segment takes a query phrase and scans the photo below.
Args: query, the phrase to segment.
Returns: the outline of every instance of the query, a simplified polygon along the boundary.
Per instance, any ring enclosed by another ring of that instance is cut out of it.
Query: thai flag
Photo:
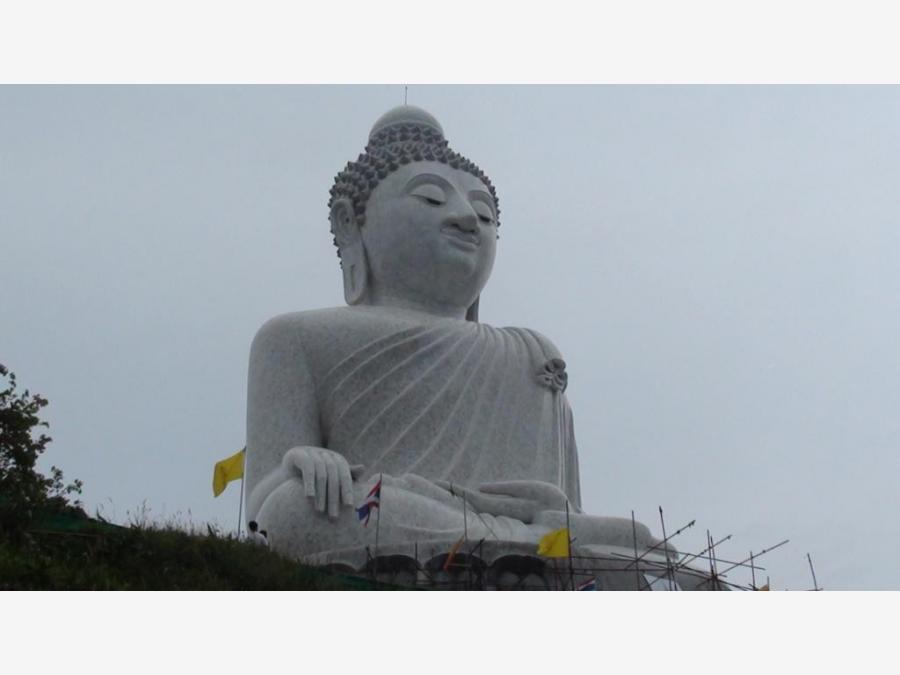
[[[596,577],[584,582],[578,585],[576,589],[578,591],[594,591],[598,590],[598,586]]]
[[[371,515],[372,509],[376,508],[380,508],[380,497],[382,482],[380,477],[368,494],[362,506],[357,509],[358,516],[359,520],[365,520],[364,526],[367,526]]]

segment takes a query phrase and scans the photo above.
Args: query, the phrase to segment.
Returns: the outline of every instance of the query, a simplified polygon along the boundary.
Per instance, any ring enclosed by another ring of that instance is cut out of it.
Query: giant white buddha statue
[[[346,306],[292,313],[272,318],[256,334],[250,355],[246,459],[247,517],[266,530],[272,547],[295,558],[324,562],[340,559],[340,552],[372,550],[377,528],[360,522],[355,508],[382,479],[378,532],[380,548],[454,541],[464,534],[471,540],[534,545],[544,534],[566,525],[568,505],[571,532],[583,552],[594,546],[648,549],[658,543],[647,528],[628,519],[583,514],[572,413],[566,397],[567,367],[552,341],[526,328],[498,328],[479,322],[478,305],[495,260],[499,222],[498,200],[492,183],[477,166],[449,148],[440,124],[426,111],[406,105],[386,113],[373,125],[365,151],[338,174],[331,192],[330,221],[341,264]]]

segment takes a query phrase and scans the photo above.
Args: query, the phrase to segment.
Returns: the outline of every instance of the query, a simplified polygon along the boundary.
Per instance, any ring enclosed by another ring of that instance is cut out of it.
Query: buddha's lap
[[[410,483],[386,476],[380,493],[380,507],[371,510],[367,525],[360,519],[356,508],[341,504],[337,518],[317,509],[315,497],[307,497],[302,479],[298,476],[287,481],[271,492],[263,504],[257,517],[260,529],[267,530],[272,546],[288,555],[301,556],[332,550],[375,545],[376,531],[381,545],[433,540],[451,540],[466,534],[471,539],[487,538],[515,542],[536,542],[549,531],[566,526],[566,513],[558,511],[540,511],[531,524],[510,518],[475,512],[469,506],[464,512],[461,500],[435,498],[436,493],[429,495],[413,488],[421,487],[423,478]],[[638,523],[634,528],[631,519],[569,514],[569,524],[573,537],[582,545],[600,545],[630,547],[636,543],[641,550],[658,543],[646,527]],[[354,504],[362,505],[374,484],[370,482],[354,483]]]

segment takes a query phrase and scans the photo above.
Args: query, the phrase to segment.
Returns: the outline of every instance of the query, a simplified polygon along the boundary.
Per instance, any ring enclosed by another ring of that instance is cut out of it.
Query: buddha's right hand
[[[353,479],[362,475],[364,467],[360,465],[350,466],[342,455],[329,449],[310,446],[298,446],[286,451],[281,465],[290,472],[299,472],[302,477],[306,496],[315,500],[316,511],[324,512],[327,505],[328,515],[335,518],[339,515],[340,503],[354,507]]]

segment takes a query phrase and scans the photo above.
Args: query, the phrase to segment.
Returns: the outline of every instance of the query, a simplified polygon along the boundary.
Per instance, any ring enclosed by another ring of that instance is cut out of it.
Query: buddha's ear
[[[349,305],[359,304],[363,299],[366,293],[368,277],[368,268],[359,225],[354,211],[352,202],[346,198],[339,198],[333,202],[330,214],[331,229],[340,252],[343,277],[345,302]]]

